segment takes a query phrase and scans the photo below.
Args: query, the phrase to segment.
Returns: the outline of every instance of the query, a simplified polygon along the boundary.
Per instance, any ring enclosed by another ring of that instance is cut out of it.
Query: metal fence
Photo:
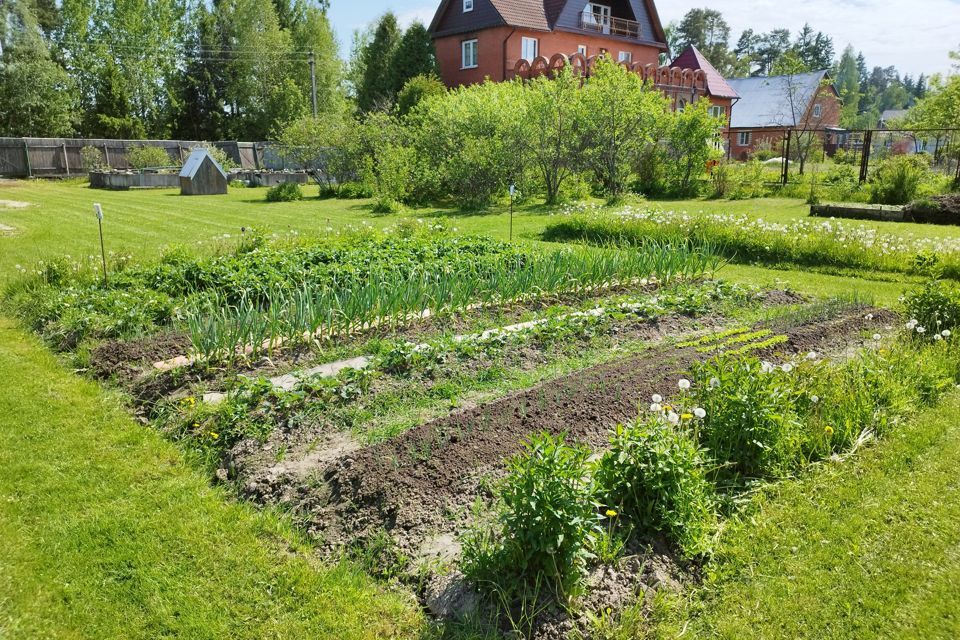
[[[741,161],[756,158],[768,164],[771,177],[776,173],[776,182],[786,185],[799,177],[801,155],[805,164],[815,163],[827,157],[855,167],[861,185],[868,180],[877,163],[894,155],[927,154],[933,170],[950,177],[960,184],[960,128],[944,129],[881,129],[847,130],[838,128],[802,130],[781,128],[761,129],[732,129],[726,146],[728,159]]]
[[[166,140],[129,140],[50,138],[0,138],[0,176],[16,178],[49,177],[66,177],[86,174],[88,169],[83,166],[81,151],[84,147],[93,147],[101,151],[107,165],[114,169],[127,170],[132,168],[129,162],[129,153],[131,149],[143,147],[158,147],[164,149],[170,157],[173,164],[181,164],[189,154],[191,148],[204,143],[200,141]],[[212,144],[223,150],[237,166],[245,170],[267,170],[276,171],[301,169],[290,162],[280,145],[269,142],[220,141]]]

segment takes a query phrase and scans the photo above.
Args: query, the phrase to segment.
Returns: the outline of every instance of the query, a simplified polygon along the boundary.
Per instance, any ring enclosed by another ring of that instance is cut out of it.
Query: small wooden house
[[[226,173],[205,148],[196,148],[191,153],[184,165],[179,175],[181,195],[219,195],[226,194],[228,190],[228,178]]]

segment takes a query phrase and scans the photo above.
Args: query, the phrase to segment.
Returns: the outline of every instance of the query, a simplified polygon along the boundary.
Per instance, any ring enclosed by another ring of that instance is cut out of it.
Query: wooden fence
[[[0,176],[17,178],[38,177],[64,177],[87,174],[81,156],[81,149],[88,146],[95,147],[103,153],[106,163],[114,169],[123,170],[130,169],[129,158],[130,149],[149,146],[163,148],[171,158],[171,164],[181,164],[189,154],[191,148],[203,143],[196,141],[170,140],[128,140],[49,138],[0,138]],[[257,142],[220,141],[212,144],[223,151],[243,170],[280,170],[299,169],[287,161],[281,147],[275,143]]]

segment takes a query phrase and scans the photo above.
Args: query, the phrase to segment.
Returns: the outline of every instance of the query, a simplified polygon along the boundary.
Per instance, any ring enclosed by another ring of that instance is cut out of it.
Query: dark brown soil
[[[162,333],[130,341],[111,340],[98,345],[91,353],[91,369],[96,377],[102,379],[114,378],[121,382],[140,376],[145,367],[151,367],[153,363],[184,353],[191,348],[191,338],[185,333]]]
[[[505,460],[522,449],[524,439],[538,432],[565,433],[569,439],[599,447],[606,441],[609,427],[636,417],[639,405],[656,393],[669,394],[694,362],[710,357],[693,349],[661,348],[651,353],[573,373],[483,405],[462,410],[420,426],[392,440],[353,452],[330,465],[322,475],[324,482],[302,492],[300,508],[309,511],[309,530],[332,548],[364,538],[383,528],[388,531],[403,549],[414,554],[427,539],[461,527],[468,505],[482,493],[486,478],[501,474]],[[866,320],[865,312],[855,311],[833,321],[807,323],[784,331],[790,341],[774,349],[782,353],[832,352],[845,347],[858,332],[890,323],[890,314],[874,310],[872,319]]]

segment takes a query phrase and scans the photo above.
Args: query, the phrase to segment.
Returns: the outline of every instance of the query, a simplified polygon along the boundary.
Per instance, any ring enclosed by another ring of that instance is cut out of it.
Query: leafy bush
[[[787,373],[782,369],[751,357],[720,357],[694,367],[694,376],[697,382],[695,399],[707,413],[699,429],[700,441],[720,465],[718,472],[719,477],[737,481],[743,478],[776,477],[790,472],[795,468],[802,446],[802,421],[795,408],[796,392]]]
[[[929,164],[925,158],[918,155],[899,155],[893,156],[881,162],[871,179],[869,187],[870,191],[870,201],[875,204],[904,205],[909,203],[917,198],[925,181],[929,180],[930,172]]]
[[[103,151],[93,146],[83,146],[80,151],[83,168],[88,171],[104,171],[110,168],[106,161]]]
[[[780,156],[781,152],[773,148],[773,142],[767,138],[759,142],[755,147],[753,152],[749,155],[751,160],[755,160],[761,163],[776,157]]]
[[[855,166],[857,163],[857,153],[840,148],[835,153],[832,159],[836,165],[851,166]]]
[[[435,76],[420,75],[408,80],[398,94],[396,107],[398,115],[405,116],[414,110],[424,99],[436,96],[442,96],[446,94],[447,88],[440,79]]]
[[[928,339],[947,330],[954,333],[960,327],[960,289],[954,284],[948,284],[935,280],[930,280],[922,286],[910,291],[904,298],[904,308],[911,322],[916,322],[916,327],[922,327]]]
[[[600,502],[616,510],[645,532],[661,532],[667,534],[689,558],[709,551],[709,537],[715,523],[713,489],[706,476],[704,454],[684,426],[677,427],[670,425],[661,411],[651,418],[641,418],[625,426],[618,426],[611,436],[610,447],[599,462],[595,475]]]
[[[160,147],[150,146],[142,146],[130,149],[128,153],[128,162],[132,168],[137,169],[168,167],[180,166],[180,162],[175,160],[168,154],[166,150]]]
[[[503,482],[499,495],[501,505],[492,527],[479,527],[465,537],[463,547],[463,567],[465,574],[482,587],[492,585],[509,592],[511,583],[528,583],[542,578],[563,589],[570,587],[579,579],[588,558],[593,537],[600,531],[597,503],[594,494],[594,485],[585,472],[590,451],[583,447],[566,444],[563,438],[542,434],[527,443],[525,452],[513,458],[509,464],[509,474]]]
[[[266,198],[267,202],[289,202],[302,200],[304,196],[301,186],[295,182],[283,182],[271,188],[267,191]]]

